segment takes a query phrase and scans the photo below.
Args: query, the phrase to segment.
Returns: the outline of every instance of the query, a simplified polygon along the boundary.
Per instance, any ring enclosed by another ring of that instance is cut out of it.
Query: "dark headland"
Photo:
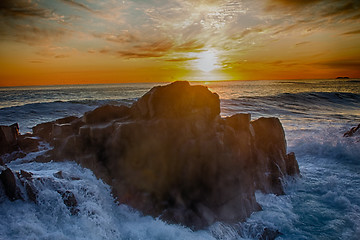
[[[346,77],[338,76],[340,77],[336,77],[336,79],[351,79],[349,77],[345,76]]]
[[[203,228],[217,221],[234,223],[245,220],[255,211],[262,210],[256,201],[255,190],[280,195],[284,194],[282,178],[288,175],[293,176],[299,175],[299,168],[294,153],[287,153],[285,134],[278,118],[261,118],[251,121],[250,114],[243,113],[227,117],[220,117],[220,97],[203,86],[192,86],[187,82],[175,82],[165,86],[154,87],[130,107],[105,105],[86,113],[81,117],[68,117],[34,126],[32,134],[19,135],[17,123],[11,126],[1,126],[0,136],[1,146],[0,152],[2,164],[0,177],[6,194],[11,200],[22,199],[37,201],[36,193],[31,172],[20,171],[16,172],[6,167],[6,163],[38,149],[39,140],[49,143],[53,148],[35,161],[74,161],[89,169],[111,186],[114,194],[119,202],[127,204],[147,215],[158,217],[168,222],[181,224],[196,229]],[[61,192],[65,203],[73,215],[77,213],[75,196],[70,191]],[[28,197],[18,190],[25,187]],[[56,177],[62,177],[60,171]]]

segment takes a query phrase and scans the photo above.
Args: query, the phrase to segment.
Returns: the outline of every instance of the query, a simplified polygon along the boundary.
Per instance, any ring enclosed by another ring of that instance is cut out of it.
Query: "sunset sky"
[[[334,78],[338,76],[347,76],[360,79],[360,0],[354,0],[242,0],[174,0],[170,1],[160,0],[109,0],[105,1],[89,0],[0,0],[0,86],[133,82],[155,82],[181,80],[203,81],[218,80],[303,79]]]

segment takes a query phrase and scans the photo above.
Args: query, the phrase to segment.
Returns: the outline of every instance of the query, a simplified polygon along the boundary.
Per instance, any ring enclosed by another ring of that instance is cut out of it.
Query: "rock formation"
[[[33,177],[33,173],[21,170],[19,171],[14,171],[7,167],[0,166],[0,189],[7,197],[10,201],[22,200],[25,201],[31,201],[37,204],[38,198],[38,190],[36,186],[40,181],[41,185],[47,182],[52,186],[56,188],[56,187],[60,188],[57,191],[61,197],[63,201],[65,206],[69,209],[70,214],[75,215],[79,212],[77,200],[75,196],[71,191],[67,190],[63,190],[63,186],[54,182],[51,178]],[[58,176],[54,176],[58,178],[62,178],[61,172],[57,172]]]
[[[99,177],[112,186],[114,194],[120,203],[125,203],[147,214],[158,216],[167,221],[178,223],[197,229],[210,225],[216,221],[235,222],[246,219],[253,212],[261,209],[255,198],[255,191],[260,190],[266,193],[284,194],[281,179],[286,175],[299,175],[299,168],[294,153],[287,154],[285,136],[281,123],[277,118],[261,118],[251,122],[250,114],[239,114],[224,118],[220,117],[220,102],[217,94],[210,92],[205,86],[192,86],[187,82],[175,82],[168,85],[153,88],[130,107],[105,105],[85,114],[82,118],[70,117],[38,125],[33,128],[33,135],[48,142],[54,147],[45,157],[49,160],[73,160],[90,169]]]
[[[19,127],[17,123],[9,126],[0,126],[0,165],[3,165],[8,162],[17,158],[22,157],[26,155],[26,153],[37,151],[39,143],[37,138],[29,134],[21,135],[19,133]]]
[[[360,124],[357,125],[359,126],[353,127],[348,131],[344,133],[343,137],[353,137],[355,135],[360,135]]]

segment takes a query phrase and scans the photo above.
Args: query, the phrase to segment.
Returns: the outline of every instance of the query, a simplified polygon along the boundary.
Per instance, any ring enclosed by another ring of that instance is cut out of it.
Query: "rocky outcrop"
[[[360,123],[358,126],[354,127],[353,127],[348,131],[344,133],[343,137],[353,137],[355,135],[360,135]]]
[[[19,127],[17,123],[14,124],[10,126],[0,126],[0,155],[7,153],[13,152],[13,151],[17,150],[17,142],[19,134]]]
[[[39,142],[37,138],[30,134],[20,135],[19,132],[19,127],[17,123],[7,126],[0,126],[0,165],[3,165],[17,158],[24,157],[27,153],[31,152],[38,151]]]
[[[68,190],[64,190],[64,186],[55,182],[50,178],[34,177],[33,173],[22,170],[18,171],[14,171],[7,167],[0,167],[0,192],[3,192],[10,201],[22,200],[23,201],[30,201],[38,204],[38,196],[39,192],[35,184],[40,185],[48,184],[55,188],[56,192],[60,194],[65,206],[69,209],[70,214],[75,215],[79,212],[77,199],[72,191]],[[59,175],[54,176],[58,178],[63,178],[61,171],[55,174]],[[72,179],[75,180],[80,180],[78,179]]]
[[[120,203],[125,203],[147,214],[195,228],[201,228],[209,225],[216,221],[235,222],[246,219],[253,212],[261,209],[255,198],[255,191],[260,190],[266,193],[284,194],[281,180],[282,176],[300,174],[294,153],[287,154],[285,136],[281,123],[277,118],[261,118],[251,122],[250,114],[239,114],[224,118],[220,117],[220,102],[217,94],[210,92],[205,86],[192,86],[187,82],[176,82],[168,85],[153,88],[130,107],[106,105],[87,113],[81,118],[72,117],[38,125],[33,128],[34,135],[55,146],[48,154],[49,160],[73,160],[90,169],[99,177],[112,186],[114,194]]]
[[[23,200],[27,199],[36,202],[37,192],[33,184],[32,173],[21,170],[17,172],[12,171],[10,168],[4,168],[0,169],[1,173],[0,174],[0,180],[1,184],[0,185],[3,189],[7,197],[12,201],[19,200]]]

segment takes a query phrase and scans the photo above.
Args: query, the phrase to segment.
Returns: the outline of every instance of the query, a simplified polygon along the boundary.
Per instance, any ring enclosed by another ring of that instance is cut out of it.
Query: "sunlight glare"
[[[199,70],[203,71],[204,72],[209,72],[215,69],[219,68],[218,58],[215,51],[213,50],[206,50],[208,51],[203,51],[197,54],[194,66]]]

